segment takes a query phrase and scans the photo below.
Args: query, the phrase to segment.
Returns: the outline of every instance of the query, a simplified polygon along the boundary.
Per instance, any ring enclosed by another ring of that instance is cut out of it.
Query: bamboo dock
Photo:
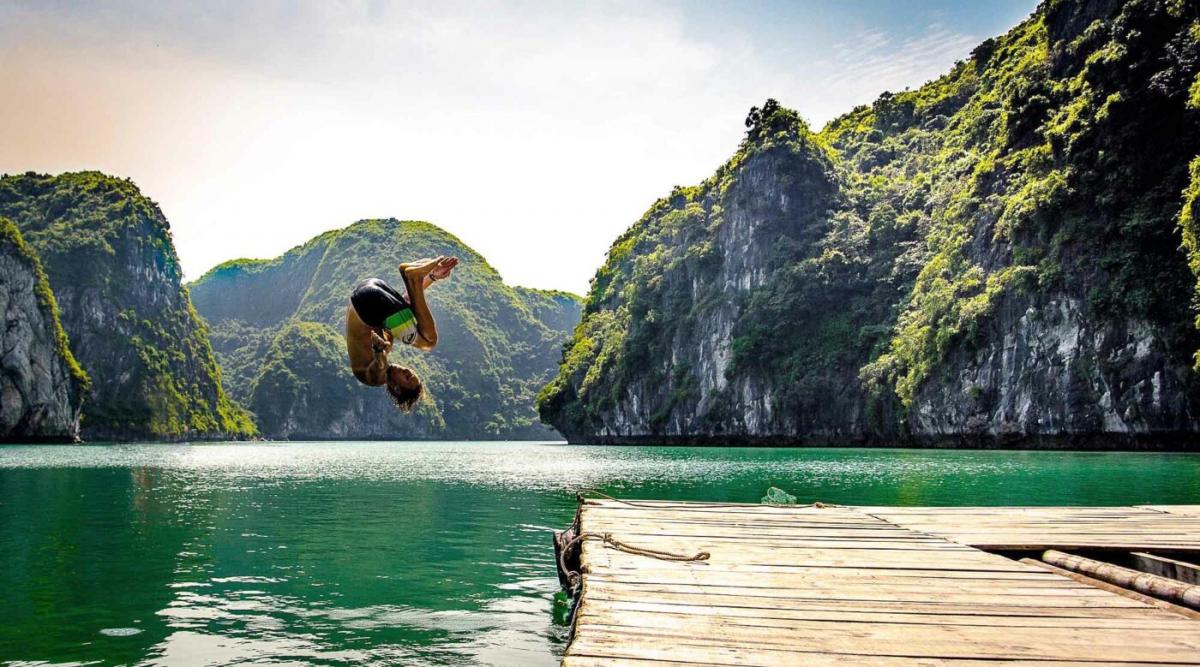
[[[573,633],[562,663],[568,667],[627,665],[979,665],[1001,661],[1022,665],[1111,664],[1200,664],[1200,612],[1029,557],[1044,551],[1124,571],[1085,557],[1108,554],[1136,564],[1140,553],[1162,568],[1187,567],[1200,553],[1200,506],[1149,506],[1112,508],[934,508],[748,505],[582,499],[575,525],[555,538],[563,584],[575,590]],[[1164,586],[1185,603],[1200,587],[1152,574],[1133,573],[1145,589],[1158,594]]]

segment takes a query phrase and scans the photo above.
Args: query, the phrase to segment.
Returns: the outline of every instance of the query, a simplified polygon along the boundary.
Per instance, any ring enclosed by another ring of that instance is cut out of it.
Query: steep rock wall
[[[0,441],[31,442],[77,440],[79,434],[81,399],[88,379],[72,356],[58,316],[57,307],[46,276],[34,252],[24,241],[14,223],[5,218],[0,218],[0,314],[3,318],[4,330],[0,345]]]
[[[84,411],[82,435],[88,440],[161,439],[171,440],[239,438],[254,434],[252,419],[226,397],[206,330],[181,283],[181,272],[166,220],[157,205],[142,195],[133,183],[92,171],[51,176],[32,174],[0,177],[0,214],[11,216],[46,268],[73,351],[92,380]]]
[[[915,437],[934,442],[969,442],[980,439],[1000,444],[1028,439],[1050,445],[1093,444],[1135,442],[1140,439],[1190,438],[1200,427],[1196,417],[1193,373],[1175,351],[1170,349],[1148,321],[1134,319],[1100,322],[1086,316],[1086,306],[1079,298],[1058,294],[1035,299],[1008,297],[999,307],[979,348],[958,350],[949,358],[942,373],[921,387],[912,408],[911,429]]]

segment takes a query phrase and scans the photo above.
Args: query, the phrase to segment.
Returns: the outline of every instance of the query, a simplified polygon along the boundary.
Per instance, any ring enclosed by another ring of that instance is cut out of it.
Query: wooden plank
[[[583,587],[572,640],[565,653],[564,664],[579,667],[607,665],[779,665],[784,664],[977,665],[999,662],[1045,666],[1074,664],[1200,664],[1200,624],[1136,600],[975,548],[970,541],[987,540],[1020,543],[1045,537],[1108,546],[1145,542],[1186,547],[1200,542],[1200,518],[1147,508],[922,508],[774,507],[755,505],[602,500],[583,504],[580,527],[587,534],[611,536],[612,545],[592,538],[582,544]],[[646,549],[683,555],[709,552],[707,561],[660,560],[635,552]]]
[[[1049,548],[1064,550],[1114,550],[1127,551],[1150,548],[1186,552],[1200,551],[1200,511],[1192,509],[1200,506],[1145,506],[1124,508],[1038,507],[960,508],[913,508],[863,507],[863,512],[898,526],[928,535],[940,537],[962,544],[991,550],[1042,550]]]
[[[723,646],[764,647],[811,652],[890,656],[906,655],[966,659],[1047,659],[1070,660],[1089,655],[1100,655],[1108,659],[1171,662],[1200,657],[1200,635],[1191,621],[1180,619],[1178,625],[1192,626],[1190,633],[1169,625],[1157,630],[1139,630],[1137,642],[1130,642],[1128,632],[1105,632],[1067,626],[1049,627],[997,628],[985,626],[896,624],[883,622],[849,624],[841,622],[799,621],[767,625],[754,620],[695,615],[628,612],[615,613],[586,611],[580,620],[593,626],[593,634],[621,635],[689,642],[694,644],[711,643]]]
[[[1194,649],[1186,645],[1157,648],[1138,644],[1130,651],[1130,645],[1111,637],[1098,643],[1072,642],[1069,647],[1057,648],[1057,638],[1044,639],[1033,645],[1003,637],[983,644],[955,640],[921,641],[919,635],[884,640],[860,637],[812,638],[813,642],[797,645],[781,637],[777,642],[769,636],[730,633],[704,638],[652,629],[631,629],[596,626],[586,635],[578,636],[567,655],[608,655],[619,657],[682,660],[707,664],[765,665],[852,664],[875,664],[887,659],[914,665],[937,664],[945,660],[1053,660],[1061,662],[1134,662],[1165,665],[1195,665]],[[1036,648],[1046,648],[1048,653],[1065,657],[1043,658]],[[1145,655],[1134,656],[1144,649]],[[1097,655],[1110,657],[1092,658]]]
[[[911,625],[965,625],[991,627],[1062,627],[1064,617],[1061,610],[1039,615],[1001,615],[992,610],[987,613],[971,613],[940,609],[919,610],[908,608],[880,611],[849,607],[841,609],[827,606],[813,609],[798,609],[769,606],[762,607],[730,606],[715,604],[691,604],[651,600],[642,602],[625,599],[609,599],[604,608],[615,611],[635,611],[674,614],[685,614],[754,619],[758,622],[769,625],[802,621],[836,622],[849,624],[882,622]],[[1162,629],[1161,617],[1156,616],[1134,616],[1123,614],[1115,617],[1076,615],[1071,617],[1070,626],[1080,628],[1101,628],[1111,630]],[[606,599],[592,592],[590,600]]]
[[[1131,618],[1137,616],[1162,617],[1146,605],[1113,596],[1118,599],[1064,597],[1029,601],[1009,598],[980,601],[957,601],[923,597],[908,599],[889,597],[885,599],[863,598],[838,599],[821,596],[803,597],[785,594],[772,594],[768,591],[735,589],[723,590],[708,587],[632,586],[597,581],[587,583],[586,597],[591,600],[656,602],[712,606],[734,606],[766,610],[774,609],[885,612],[921,614],[974,614],[1000,616],[1013,615],[1106,618]]]
[[[958,602],[928,599],[838,599],[751,595],[745,593],[727,594],[720,593],[611,588],[594,587],[587,592],[592,599],[613,602],[638,602],[722,607],[726,606],[762,610],[776,610],[884,613],[930,615],[1035,616],[1070,618],[1131,618],[1143,616],[1161,618],[1156,610],[1148,610],[1145,605],[1123,603],[1115,604],[1097,604],[1093,601],[1080,602],[1068,599],[1040,600],[1035,602],[1007,600],[991,600],[984,602]]]
[[[770,599],[803,600],[810,602],[826,601],[867,602],[890,602],[918,604],[935,598],[940,605],[1002,605],[1015,606],[1136,607],[1142,605],[1088,586],[1047,590],[1040,594],[1027,594],[979,589],[962,592],[906,590],[898,590],[888,586],[862,587],[839,589],[835,586],[816,589],[791,588],[715,586],[677,581],[645,584],[633,582],[612,582],[599,578],[593,583],[598,585],[613,584],[609,590],[618,591],[634,586],[645,592],[665,593],[674,591],[706,594],[713,596],[752,596]]]
[[[1186,583],[1195,585],[1200,584],[1200,567],[1195,564],[1158,555],[1142,552],[1133,552],[1131,556],[1136,569],[1152,574],[1167,577]]]
[[[716,667],[740,664],[756,664],[751,662],[733,663],[701,662],[689,662],[677,660],[663,660],[643,658],[626,658],[583,656],[567,656],[562,663],[565,667],[683,667],[697,665]],[[1002,663],[1006,667],[1126,667],[1149,666],[1155,663],[1123,662],[1113,662],[1037,661],[1007,660]],[[996,667],[996,661],[924,659],[918,663],[935,667]],[[843,656],[829,656],[815,655],[806,657],[804,664],[814,666],[844,665],[848,662]],[[870,664],[884,666],[917,664],[909,658],[885,658],[875,657],[870,660]],[[774,666],[780,663],[762,663]],[[858,664],[863,664],[863,660],[857,660]]]

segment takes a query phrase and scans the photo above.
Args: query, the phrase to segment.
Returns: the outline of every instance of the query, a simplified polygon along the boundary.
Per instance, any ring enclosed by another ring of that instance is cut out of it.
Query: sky
[[[96,170],[133,179],[167,214],[186,278],[192,280],[222,261],[244,257],[274,257],[320,233],[365,218],[421,219],[441,226],[481,253],[512,284],[584,293],[613,240],[675,185],[692,185],[707,177],[738,148],[747,111],[772,96],[817,127],[884,91],[918,86],[946,71],[985,38],[1003,33],[1030,14],[1035,0],[673,1],[645,2],[388,2],[377,0],[209,1],[205,2],[0,0],[0,173]]]

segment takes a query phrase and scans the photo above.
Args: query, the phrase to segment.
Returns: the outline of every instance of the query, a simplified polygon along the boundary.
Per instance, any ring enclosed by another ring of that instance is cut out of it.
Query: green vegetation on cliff
[[[71,350],[91,379],[91,391],[84,408],[83,435],[90,439],[168,439],[243,437],[256,432],[248,415],[225,396],[206,330],[181,283],[181,275],[168,224],[155,203],[143,196],[132,182],[92,171],[50,176],[31,173],[0,178],[0,214],[12,218],[45,267],[53,297],[57,302]]]
[[[875,105],[832,123],[831,140],[847,158],[861,186],[859,200],[868,205],[895,205],[899,196],[911,196],[903,170],[913,171],[910,159],[878,161],[875,153],[926,144],[937,159],[922,171],[930,184],[916,190],[933,200],[923,241],[928,253],[886,353],[865,370],[894,379],[900,396],[907,402],[961,336],[968,336],[1008,290],[1080,289],[1095,318],[1131,317],[1148,320],[1166,329],[1168,338],[1187,337],[1188,301],[1180,298],[1188,278],[1182,269],[1173,219],[1189,160],[1200,145],[1200,122],[1185,106],[1188,85],[1200,64],[1200,47],[1192,36],[1198,12],[1182,3],[1130,1],[1118,7],[1109,21],[1088,14],[1108,3],[1052,2],[1005,37],[986,43],[948,75],[916,91],[881,98]],[[987,233],[994,251],[971,259],[969,246]]]
[[[1193,306],[1200,306],[1200,154],[1190,162],[1190,182],[1184,193],[1184,202],[1179,219],[1184,246],[1188,252],[1189,266],[1197,278],[1196,286],[1193,297]],[[1200,74],[1197,74],[1191,86],[1188,106],[1200,114]],[[1191,36],[1194,41],[1200,42],[1200,21],[1192,25]],[[1196,307],[1197,317],[1195,324],[1200,329],[1200,307]],[[1200,370],[1200,351],[1197,351],[1195,359],[1196,367]]]
[[[485,260],[455,237],[426,222],[369,219],[321,235],[273,260],[237,260],[221,264],[190,286],[198,310],[212,325],[214,345],[233,395],[255,413],[264,436],[288,438],[546,438],[554,434],[538,423],[533,407],[535,393],[554,373],[558,348],[578,321],[579,299],[569,294],[509,287]],[[376,276],[402,287],[396,266],[404,260],[453,254],[463,259],[451,280],[440,282],[427,293],[439,330],[439,345],[431,354],[398,345],[391,360],[413,368],[426,380],[427,396],[411,416],[396,411],[383,390],[360,385],[349,372],[343,333],[349,294],[360,280]]]
[[[1192,266],[1200,276],[1196,202],[1200,192],[1200,78],[1200,5],[1172,0],[1050,0],[1010,33],[983,43],[946,75],[915,90],[884,94],[812,133],[796,114],[771,101],[747,117],[748,132],[737,153],[708,180],[660,200],[614,244],[593,281],[583,320],[565,350],[559,375],[538,397],[543,419],[580,438],[639,436],[716,437],[722,433],[872,439],[905,432],[919,394],[957,382],[971,356],[1005,334],[990,330],[1003,306],[1034,313],[1054,302],[1073,317],[1078,302],[1085,322],[1114,341],[1146,323],[1168,372],[1200,344],[1193,326],[1190,294],[1197,283],[1179,246],[1190,248]],[[1090,386],[1121,380],[1117,368],[1071,370]],[[981,419],[1009,418],[985,404],[995,396],[977,395]],[[1195,410],[1184,407],[1165,420],[1188,420]]]

